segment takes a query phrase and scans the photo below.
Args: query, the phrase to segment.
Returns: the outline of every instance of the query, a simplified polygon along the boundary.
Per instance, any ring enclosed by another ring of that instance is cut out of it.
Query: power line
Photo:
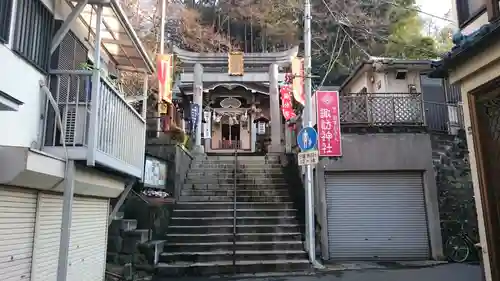
[[[399,4],[395,3],[391,1],[383,0],[378,0],[384,3],[390,4],[396,7],[397,7],[410,11],[414,11],[431,17],[445,21],[452,23],[456,25],[457,23],[451,19],[439,16],[426,12],[418,8],[414,7],[406,7]]]
[[[340,27],[352,42],[363,52],[366,56],[371,57],[371,56],[356,40],[346,31],[344,27],[339,21],[329,6],[326,2],[326,0],[322,0],[323,3],[327,9],[334,19],[338,22]]]
[[[393,43],[402,45],[404,47],[410,47],[423,53],[434,56],[436,55],[436,53],[420,47],[403,42],[397,41],[393,39],[388,36],[384,36],[362,28],[356,28],[356,27],[339,20],[335,14],[331,9],[326,2],[326,0],[321,0],[331,15],[337,22],[341,28],[358,47],[362,49],[363,53],[370,57],[371,57],[366,50],[363,49],[357,41],[353,39],[345,29],[344,25],[351,28],[355,28],[357,30],[374,36],[382,40]],[[382,1],[391,4],[390,2],[386,2],[385,0],[380,0]]]

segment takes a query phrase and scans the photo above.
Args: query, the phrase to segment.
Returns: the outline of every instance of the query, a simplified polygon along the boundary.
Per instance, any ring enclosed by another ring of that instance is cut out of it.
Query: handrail
[[[235,158],[234,163],[235,161],[234,175],[233,196],[233,254],[232,252],[233,258],[233,268],[235,274],[236,272],[236,239],[237,229],[236,225],[237,221],[237,192],[236,188],[237,184],[237,173],[238,167],[237,152],[238,148],[235,148]]]

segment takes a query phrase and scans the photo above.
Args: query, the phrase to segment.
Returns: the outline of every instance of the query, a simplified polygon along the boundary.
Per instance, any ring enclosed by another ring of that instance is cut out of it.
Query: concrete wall
[[[438,204],[438,197],[432,160],[432,151],[430,138],[429,134],[415,133],[399,133],[397,134],[346,134],[342,135],[343,155],[340,159],[322,159],[317,168],[317,181],[318,191],[315,195],[316,207],[316,213],[322,226],[321,240],[322,244],[322,253],[325,258],[328,254],[327,212],[326,205],[325,173],[331,172],[354,171],[419,171],[423,172],[424,189],[431,251],[432,259],[442,259],[442,241],[440,227]]]

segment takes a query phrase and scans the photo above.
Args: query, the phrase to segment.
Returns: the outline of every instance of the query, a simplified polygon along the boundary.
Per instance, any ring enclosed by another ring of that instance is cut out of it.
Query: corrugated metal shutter
[[[325,175],[327,202],[328,220],[329,253],[331,259],[354,260],[370,260],[374,259],[385,260],[416,260],[429,258],[429,248],[427,224],[421,173],[336,173]]]
[[[30,280],[33,248],[34,228],[35,230],[37,196],[35,192],[18,188],[3,187],[0,187],[0,280],[4,281],[15,280]]]
[[[69,254],[68,281],[95,281],[104,280],[105,261],[107,237],[107,224],[109,200],[83,197],[74,197],[73,212]],[[62,195],[48,194],[41,194],[39,200],[39,219],[37,223],[35,245],[34,250],[33,281],[55,281],[57,276],[57,270],[60,236],[60,229],[63,199]]]

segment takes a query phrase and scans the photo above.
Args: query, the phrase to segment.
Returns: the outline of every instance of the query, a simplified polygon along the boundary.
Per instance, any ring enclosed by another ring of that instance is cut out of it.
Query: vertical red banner
[[[280,87],[281,102],[283,103],[281,105],[282,113],[284,117],[287,121],[296,116],[293,110],[292,97],[292,90],[290,85],[286,84]]]
[[[336,91],[316,91],[316,105],[318,137],[318,148],[320,156],[333,157],[342,156],[342,148],[341,135],[340,120],[339,97],[339,93]]]

